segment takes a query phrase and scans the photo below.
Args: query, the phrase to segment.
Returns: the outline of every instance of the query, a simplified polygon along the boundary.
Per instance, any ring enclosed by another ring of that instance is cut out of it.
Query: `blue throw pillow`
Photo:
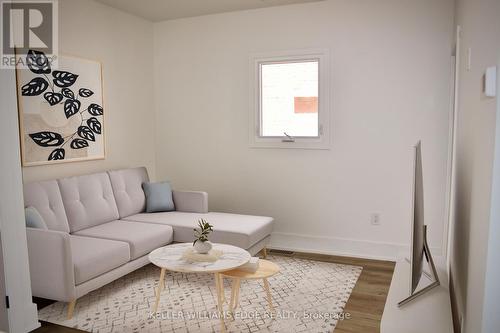
[[[43,218],[39,213],[35,207],[29,207],[25,208],[25,219],[26,227],[36,228],[41,229],[48,230],[48,228]]]
[[[169,182],[158,182],[156,183],[143,183],[142,185],[146,198],[146,213],[163,212],[174,211],[175,208],[172,195],[172,191]]]

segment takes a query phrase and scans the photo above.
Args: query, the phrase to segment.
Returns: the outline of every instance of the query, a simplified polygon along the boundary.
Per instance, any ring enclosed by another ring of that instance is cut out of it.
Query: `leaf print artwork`
[[[103,122],[102,118],[104,113],[102,105],[102,87],[95,82],[101,82],[100,77],[101,73],[100,64],[92,65],[96,70],[90,72],[94,74],[89,81],[89,72],[83,67],[76,65],[81,59],[73,59],[69,61],[62,67],[53,64],[43,51],[29,50],[24,59],[28,69],[24,71],[19,80],[18,90],[24,107],[38,107],[37,113],[22,113],[28,120],[39,119],[36,126],[30,125],[31,130],[23,132],[27,141],[31,142],[31,152],[36,147],[37,151],[38,161],[62,161],[68,158],[73,159],[84,159],[92,153],[104,157]],[[33,114],[44,114],[43,118],[34,118]],[[81,66],[88,66],[89,61],[85,61]]]

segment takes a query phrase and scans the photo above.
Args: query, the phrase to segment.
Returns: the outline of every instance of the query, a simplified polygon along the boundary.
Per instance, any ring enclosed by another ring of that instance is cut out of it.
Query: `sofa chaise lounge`
[[[204,218],[215,227],[210,241],[238,246],[248,250],[253,255],[266,248],[272,231],[273,219],[269,217],[208,212],[208,196],[206,192],[186,191],[173,191],[175,212],[145,213],[146,199],[141,185],[149,180],[146,168],[139,168],[116,170],[100,173],[24,184],[25,206],[35,207],[45,221],[48,229],[27,228],[30,271],[33,296],[68,302],[68,318],[71,318],[78,298],[115,280],[149,263],[148,254],[155,249],[173,242],[192,242],[193,232],[199,218]]]

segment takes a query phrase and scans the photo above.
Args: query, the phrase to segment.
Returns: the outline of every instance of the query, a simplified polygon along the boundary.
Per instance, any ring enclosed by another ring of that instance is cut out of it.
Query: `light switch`
[[[497,67],[495,66],[491,66],[486,69],[485,77],[484,90],[486,96],[489,97],[495,97],[496,95],[496,81]]]

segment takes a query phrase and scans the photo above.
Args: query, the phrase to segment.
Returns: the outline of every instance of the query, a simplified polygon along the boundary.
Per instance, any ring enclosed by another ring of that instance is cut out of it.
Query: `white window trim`
[[[286,51],[254,54],[250,56],[249,66],[250,74],[250,89],[249,98],[250,102],[249,119],[249,143],[252,148],[280,148],[303,149],[330,149],[330,135],[331,137],[330,125],[330,59],[328,50],[322,49],[308,49],[302,50]],[[305,60],[314,60],[319,60],[318,81],[318,113],[319,137],[296,137],[293,142],[283,142],[283,137],[264,137],[260,136],[260,81],[260,77],[259,65],[263,63],[276,62],[285,62]]]

